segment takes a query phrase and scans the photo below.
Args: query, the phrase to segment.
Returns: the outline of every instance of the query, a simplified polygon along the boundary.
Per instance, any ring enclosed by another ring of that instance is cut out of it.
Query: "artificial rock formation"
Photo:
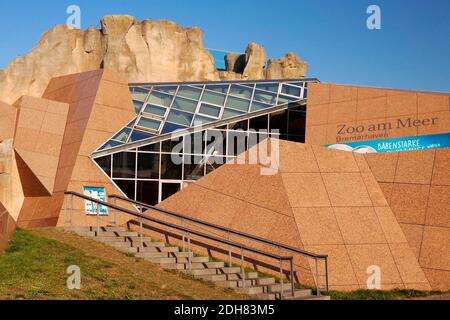
[[[203,47],[203,33],[198,27],[184,28],[177,24],[166,20],[145,20],[139,23],[134,17],[123,15],[118,16],[106,16],[101,21],[101,30],[91,26],[86,30],[71,29],[65,25],[59,25],[43,34],[37,45],[27,55],[16,58],[5,69],[0,71],[0,100],[12,104],[23,95],[27,95],[41,97],[51,78],[103,68],[107,70],[125,73],[131,82],[199,81],[207,80],[262,79],[290,75],[302,78],[306,72],[306,65],[291,53],[289,59],[283,58],[275,69],[273,61],[269,63],[266,73],[265,69],[266,61],[264,48],[253,43],[248,46],[244,60],[238,56],[229,71],[219,71],[215,69],[214,60],[209,51]]]

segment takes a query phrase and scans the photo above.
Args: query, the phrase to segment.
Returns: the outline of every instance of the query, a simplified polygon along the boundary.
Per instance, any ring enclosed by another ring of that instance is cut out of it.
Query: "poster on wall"
[[[106,202],[106,192],[104,187],[83,187],[84,195],[85,195],[91,198]],[[85,207],[86,215],[97,215],[97,203],[95,203],[91,201],[85,201]],[[102,215],[108,215],[108,208],[104,206],[100,205],[99,208],[99,214]]]
[[[344,143],[338,144],[326,145],[327,148],[358,153],[380,153],[393,152],[408,151],[423,150],[445,148],[450,148],[450,133],[442,134],[410,137],[385,139],[381,140],[364,141]]]

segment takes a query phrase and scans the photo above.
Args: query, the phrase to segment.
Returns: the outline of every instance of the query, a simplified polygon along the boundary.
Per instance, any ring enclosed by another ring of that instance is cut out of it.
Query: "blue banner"
[[[373,153],[396,152],[405,151],[422,150],[444,148],[450,148],[450,133],[441,134],[421,136],[398,138],[385,139],[381,140],[365,141],[337,144],[327,145],[325,146],[332,149],[362,153]]]

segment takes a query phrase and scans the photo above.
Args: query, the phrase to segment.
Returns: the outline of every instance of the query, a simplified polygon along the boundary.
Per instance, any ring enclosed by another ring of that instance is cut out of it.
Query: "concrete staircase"
[[[152,263],[158,264],[163,268],[167,270],[175,270],[192,276],[197,279],[212,282],[221,287],[231,288],[240,293],[252,296],[252,298],[262,300],[329,300],[329,296],[317,296],[313,295],[311,290],[307,289],[296,289],[293,296],[290,283],[276,283],[275,278],[261,278],[257,272],[247,272],[245,275],[245,283],[243,280],[243,275],[240,267],[227,267],[224,262],[212,262],[209,257],[202,257],[194,256],[193,252],[181,252],[179,247],[168,246],[163,242],[153,242],[151,238],[145,237],[141,238],[138,233],[129,231],[122,227],[109,227],[101,227],[99,234],[96,227],[71,227],[65,229],[79,235],[93,239],[111,246],[125,253],[133,254],[137,257],[142,258]]]

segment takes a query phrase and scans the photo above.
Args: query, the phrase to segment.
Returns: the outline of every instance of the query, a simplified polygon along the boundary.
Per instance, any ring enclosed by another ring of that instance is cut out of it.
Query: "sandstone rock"
[[[69,74],[83,72],[102,68],[117,72],[123,72],[128,75],[130,82],[154,82],[187,81],[260,79],[284,77],[298,77],[305,74],[306,65],[291,53],[281,60],[270,60],[267,72],[263,71],[266,64],[266,54],[264,48],[254,43],[249,44],[245,56],[228,56],[228,70],[219,72],[215,69],[214,60],[209,51],[203,47],[203,33],[198,27],[184,28],[173,22],[165,20],[145,20],[141,22],[130,16],[106,16],[101,21],[101,31],[92,26],[86,30],[69,29],[66,25],[57,26],[42,35],[37,45],[26,55],[14,59],[4,70],[0,70],[0,101],[12,104],[23,95],[41,96],[48,84],[51,78]]]
[[[265,49],[261,46],[255,43],[250,43],[246,50],[246,66],[243,73],[243,77],[246,79],[256,79],[254,80],[264,79],[264,69],[266,62],[266,54]]]
[[[283,79],[302,78],[306,76],[307,68],[307,64],[301,61],[295,53],[289,52],[286,56],[278,60],[274,60],[270,59],[267,66],[266,71],[266,79]]]
[[[228,53],[225,57],[226,72],[227,71],[242,74],[243,74],[244,70],[246,66],[246,55],[242,55],[234,53]]]

